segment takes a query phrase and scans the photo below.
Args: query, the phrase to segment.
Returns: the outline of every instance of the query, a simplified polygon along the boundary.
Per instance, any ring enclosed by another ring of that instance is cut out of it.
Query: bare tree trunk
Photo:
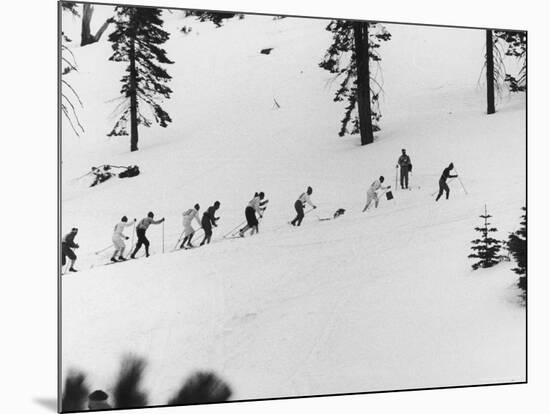
[[[94,36],[94,42],[95,42],[99,41],[101,37],[108,27],[112,21],[113,20],[110,19],[106,20]]]
[[[355,22],[353,27],[354,33],[355,52],[357,68],[357,97],[359,120],[359,124],[361,139],[361,145],[367,145],[374,141],[373,133],[370,92],[369,44],[368,43],[368,22]]]
[[[487,114],[491,114],[495,113],[494,83],[494,66],[493,45],[493,41],[492,30],[488,29],[486,32],[486,70],[487,92]]]
[[[138,151],[138,118],[137,114],[138,110],[137,93],[137,74],[136,63],[135,40],[135,31],[130,45],[129,57],[130,61],[130,104],[131,140],[131,151]]]
[[[96,34],[92,36],[91,29],[91,22],[94,10],[93,5],[84,2],[83,6],[83,10],[81,32],[81,46],[85,46],[99,41],[101,37],[105,31],[108,27],[112,20],[111,18],[106,20]]]

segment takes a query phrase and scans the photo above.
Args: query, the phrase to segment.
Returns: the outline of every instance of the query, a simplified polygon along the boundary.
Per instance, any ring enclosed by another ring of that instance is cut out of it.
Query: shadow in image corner
[[[53,412],[57,412],[57,399],[55,398],[34,398],[33,402]]]

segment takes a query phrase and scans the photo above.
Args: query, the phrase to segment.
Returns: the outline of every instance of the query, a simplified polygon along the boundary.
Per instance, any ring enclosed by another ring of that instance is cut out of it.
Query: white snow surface
[[[76,368],[87,372],[92,388],[111,389],[122,356],[131,353],[148,359],[145,383],[152,404],[164,404],[192,371],[213,369],[234,389],[233,400],[525,381],[525,309],[519,303],[512,262],[473,272],[467,255],[485,204],[502,239],[517,228],[525,198],[525,97],[503,94],[496,115],[486,116],[483,84],[477,84],[483,64],[484,31],[476,30],[387,25],[393,39],[381,47],[384,88],[382,128],[373,144],[361,148],[358,136],[337,137],[344,106],[331,100],[338,82],[318,66],[331,39],[324,20],[251,16],[227,22],[221,29],[176,15],[164,15],[171,37],[165,48],[175,64],[168,66],[174,95],[164,103],[174,122],[167,128],[140,128],[140,151],[130,153],[128,137],[108,138],[125,65],[108,61],[112,49],[106,38],[94,45],[72,48],[80,71],[66,76],[85,103],[79,114],[87,132],[77,138],[65,122],[62,141],[62,231],[78,226],[78,273],[62,277],[62,375]],[[93,253],[109,245],[113,227],[123,214],[140,220],[150,210],[165,218],[165,251],[162,255],[162,225],[149,227],[152,257],[105,267],[111,252]],[[188,251],[171,252],[181,231],[181,213],[197,202],[205,208],[220,199],[220,220],[211,245]],[[412,191],[394,190],[394,201],[381,200],[379,208],[362,214],[368,186],[381,174],[394,187],[395,165],[401,149],[406,147],[413,161]],[[244,219],[244,207],[255,191],[265,191],[270,202],[258,236],[223,241],[220,237]],[[140,165],[141,175],[130,179],[113,179],[89,189],[89,178],[76,180],[95,164]],[[293,202],[309,184],[314,188],[312,199],[320,208],[306,217],[300,229],[285,224],[294,216]],[[440,173],[453,160],[468,194],[457,180],[449,180],[451,200],[433,201]],[[347,209],[345,216],[331,221],[317,221],[341,207]],[[184,24],[194,27],[188,36],[178,32]],[[258,53],[265,47],[275,48],[269,56]],[[273,109],[273,97],[282,108]]]

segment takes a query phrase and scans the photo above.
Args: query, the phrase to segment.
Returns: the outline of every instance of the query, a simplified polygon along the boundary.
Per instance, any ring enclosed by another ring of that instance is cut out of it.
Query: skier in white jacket
[[[200,205],[197,203],[193,208],[189,209],[183,213],[184,238],[180,248],[184,248],[186,247],[190,248],[194,247],[191,242],[193,236],[195,232],[191,224],[194,218],[196,220],[199,226],[198,229],[201,227],[201,222],[199,216]]]
[[[311,201],[310,197],[313,191],[310,185],[305,192],[301,194],[294,204],[295,209],[298,215],[289,223],[295,226],[300,226],[303,219],[305,215],[304,212],[304,208],[306,204],[310,205],[312,209],[318,208]]]
[[[114,230],[112,237],[112,241],[115,248],[115,250],[111,259],[112,262],[123,261],[127,260],[123,256],[126,245],[124,241],[129,239],[129,237],[124,235],[124,229],[129,226],[134,225],[136,221],[135,217],[132,222],[128,222],[128,218],[125,216],[123,216],[120,222],[115,225]],[[118,254],[118,260],[116,259]]]
[[[384,177],[380,175],[379,179],[374,181],[371,185],[367,192],[367,199],[365,207],[362,211],[365,212],[369,207],[372,201],[376,202],[375,203],[375,208],[377,208],[379,203],[378,194],[377,196],[377,191],[381,189],[386,190],[390,189],[391,186],[387,186],[385,187],[381,185],[384,181]]]

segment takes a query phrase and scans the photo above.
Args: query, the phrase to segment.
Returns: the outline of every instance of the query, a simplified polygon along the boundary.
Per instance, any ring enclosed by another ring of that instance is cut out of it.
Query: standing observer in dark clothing
[[[450,171],[453,170],[454,166],[452,162],[451,162],[448,167],[444,169],[439,181],[439,192],[436,201],[438,201],[445,191],[447,200],[449,197],[450,190],[446,182],[447,178],[455,178],[459,176],[450,174]]]
[[[408,175],[412,168],[412,164],[410,158],[406,153],[406,149],[402,149],[402,154],[399,158],[397,163],[396,168],[400,168],[400,184],[402,189],[408,189]]]
[[[145,247],[145,256],[149,258],[149,247],[150,243],[146,236],[146,231],[150,224],[160,224],[166,220],[163,218],[157,221],[153,220],[154,214],[150,211],[145,219],[144,217],[138,224],[136,228],[137,242],[135,249],[130,257],[134,260],[136,254],[143,244]]]
[[[205,243],[209,244],[211,240],[212,234],[212,226],[217,227],[216,221],[219,220],[219,217],[215,217],[216,212],[220,206],[220,202],[216,201],[213,205],[208,208],[204,213],[201,221],[201,225],[203,229],[205,234],[203,239],[200,244],[202,247]]]
[[[78,232],[78,228],[72,228],[68,234],[63,237],[61,246],[62,258],[62,266],[65,266],[67,257],[70,259],[70,264],[69,271],[74,272],[78,271],[74,267],[75,262],[77,257],[72,249],[80,248],[78,244],[73,241]]]

